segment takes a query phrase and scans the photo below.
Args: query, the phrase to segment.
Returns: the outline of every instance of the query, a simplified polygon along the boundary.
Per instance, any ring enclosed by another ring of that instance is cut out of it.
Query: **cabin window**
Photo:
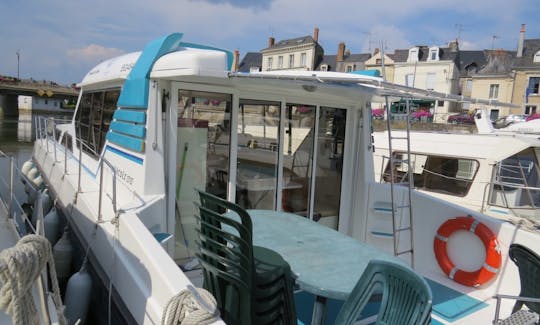
[[[314,204],[313,213],[314,219],[321,218],[319,222],[332,228],[336,229],[339,222],[339,218],[342,178],[345,137],[345,131],[347,112],[345,109],[326,107],[321,107],[318,120],[317,149],[315,177],[314,200]]]
[[[411,153],[411,165],[413,168],[413,180],[415,188],[422,190],[437,192],[459,196],[464,196],[468,193],[478,169],[479,164],[476,160],[460,158],[431,155],[417,154]],[[407,154],[403,152],[394,152],[394,181],[399,183],[408,181],[408,165],[404,162],[407,158]],[[391,167],[388,162],[383,175],[383,181],[390,181],[391,173],[390,174]]]
[[[492,182],[492,191],[490,197],[490,204],[512,208],[528,208],[537,209],[540,205],[540,168],[539,164],[540,156],[540,149],[531,147],[516,154],[502,161],[495,166],[495,175]]]
[[[223,198],[227,198],[227,191],[230,144],[230,129],[231,95],[218,93],[179,90],[178,115],[178,142],[177,152],[178,170],[182,170],[183,175],[177,179],[182,180],[182,184],[176,184],[180,191],[179,195],[184,194],[190,197],[194,188],[205,188],[207,192]]]
[[[277,169],[278,155],[280,108],[280,102],[272,102],[241,99],[239,109],[237,136],[238,141],[237,146],[236,200],[239,205],[248,209],[274,209],[276,200]]]
[[[108,131],[117,102],[120,92],[119,88],[111,90],[83,93],[75,119],[77,126],[77,130],[78,138],[82,140],[83,144],[83,151],[92,156],[97,158],[101,152],[105,143],[105,138]],[[79,142],[77,145],[80,146]]]

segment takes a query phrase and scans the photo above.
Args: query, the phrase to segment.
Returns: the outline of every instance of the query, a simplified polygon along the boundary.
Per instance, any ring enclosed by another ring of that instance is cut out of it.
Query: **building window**
[[[436,81],[436,73],[427,73],[426,78],[426,89],[429,90],[434,90]]]
[[[328,71],[328,65],[324,64],[323,66],[322,64],[320,70],[323,71]]]
[[[536,63],[540,63],[540,51],[537,51],[534,56],[533,58],[533,62]]]
[[[527,90],[527,98],[529,94],[533,94],[537,95],[540,94],[539,90],[540,82],[540,77],[530,77],[529,82],[529,84]]]
[[[409,87],[414,87],[414,74],[406,74],[405,77],[405,85]]]
[[[283,68],[283,56],[278,56],[278,68],[281,69]]]
[[[294,54],[290,54],[292,55],[289,55],[289,68],[293,68],[294,66]]]
[[[267,70],[271,70],[272,68],[273,62],[273,58],[271,57],[269,57],[267,61]]]
[[[438,61],[439,59],[439,48],[437,47],[432,47],[431,49],[430,47],[428,61]]]
[[[470,79],[466,80],[465,89],[466,91],[471,92],[472,90],[472,81],[473,80]]]
[[[355,70],[355,65],[347,65],[346,70],[346,72],[351,72]]]
[[[499,88],[499,84],[492,84],[490,85],[489,94],[489,99],[497,99],[498,97]]]
[[[301,53],[300,64],[303,67],[307,66],[306,65],[306,57],[307,57],[306,53]]]
[[[443,107],[445,102],[441,100],[438,100],[437,103],[438,108],[439,107]]]
[[[525,108],[525,114],[528,115],[532,115],[536,113],[537,112],[537,108],[536,105],[526,105]]]
[[[418,60],[419,49],[416,47],[414,48],[409,49],[409,54],[407,62],[417,62]]]
[[[376,64],[378,65],[382,64],[382,59],[378,58],[380,59],[376,59]]]

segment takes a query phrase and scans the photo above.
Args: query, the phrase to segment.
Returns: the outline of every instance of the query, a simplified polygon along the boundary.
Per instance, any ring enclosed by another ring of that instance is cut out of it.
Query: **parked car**
[[[533,114],[527,117],[526,120],[527,121],[533,120],[536,119],[540,119],[540,113],[536,113],[534,114]]]
[[[510,115],[503,117],[500,118],[495,121],[495,127],[500,128],[502,128],[510,125],[514,123],[524,122],[528,119],[528,115],[518,114],[510,114]]]
[[[451,124],[474,124],[475,122],[474,118],[474,114],[464,113],[459,113],[461,114],[451,115],[448,117],[447,122]]]

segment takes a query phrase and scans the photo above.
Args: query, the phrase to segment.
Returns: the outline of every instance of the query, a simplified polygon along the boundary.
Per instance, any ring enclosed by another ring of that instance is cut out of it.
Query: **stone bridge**
[[[59,85],[53,82],[47,81],[23,80],[10,77],[6,77],[0,76],[0,116],[13,117],[18,116],[18,96],[23,95],[37,97],[63,99],[76,99],[80,90],[73,87]]]

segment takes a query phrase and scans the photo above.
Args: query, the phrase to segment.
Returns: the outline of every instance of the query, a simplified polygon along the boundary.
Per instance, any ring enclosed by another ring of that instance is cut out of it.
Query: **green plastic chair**
[[[519,270],[521,290],[518,296],[507,295],[499,294],[495,296],[497,300],[494,323],[499,324],[538,324],[540,311],[540,257],[535,253],[526,247],[519,244],[511,244],[509,250],[509,257],[515,263]],[[499,314],[501,299],[511,299],[516,300],[511,316],[503,320],[499,320]],[[523,305],[529,310],[522,310]]]
[[[293,282],[289,264],[276,252],[263,247],[253,246],[252,241],[252,223],[249,214],[242,208],[235,204],[203,191],[198,191],[201,204],[199,208],[199,251],[197,255],[203,268],[204,287],[215,295],[223,320],[228,324],[297,324],[293,293]],[[232,210],[239,215],[238,221],[221,214],[227,210]]]
[[[374,294],[382,293],[382,300],[377,319],[375,324],[429,324],[431,319],[432,299],[432,293],[426,281],[410,269],[398,264],[377,260],[371,260],[356,285],[339,312],[334,325],[346,325],[355,323],[361,312]]]

